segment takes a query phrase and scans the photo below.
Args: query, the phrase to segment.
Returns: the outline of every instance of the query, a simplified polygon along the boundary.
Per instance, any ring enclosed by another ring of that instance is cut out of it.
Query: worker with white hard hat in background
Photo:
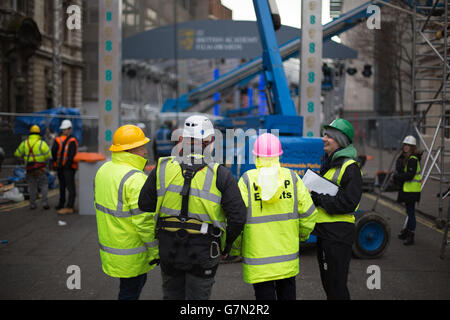
[[[25,163],[26,167],[26,178],[28,185],[28,189],[30,197],[30,209],[33,210],[37,208],[36,201],[40,189],[41,190],[43,210],[49,209],[47,197],[48,187],[48,180],[45,172],[45,168],[47,164],[47,161],[51,156],[49,148],[46,142],[41,139],[39,125],[32,125],[29,133],[29,137],[21,143],[14,153],[15,156],[22,159]]]
[[[302,181],[295,171],[280,166],[279,158],[283,153],[279,139],[274,134],[264,133],[257,138],[252,152],[256,157],[256,168],[245,172],[239,181],[240,192],[247,208],[247,218],[242,237],[242,256],[244,281],[253,285],[256,300],[296,300],[296,276],[299,272],[299,242],[307,240],[315,225],[317,212],[309,193]]]
[[[140,194],[139,207],[142,211],[157,212],[157,238],[159,242],[159,251],[161,266],[163,293],[163,299],[190,300],[206,300],[210,298],[212,287],[221,256],[225,258],[231,248],[232,243],[241,232],[245,222],[246,210],[234,177],[226,167],[215,162],[211,157],[214,139],[214,127],[209,119],[202,115],[194,115],[185,120],[181,141],[182,147],[179,154],[172,153],[172,156],[159,158],[156,168],[151,172]]]
[[[414,238],[416,225],[415,210],[415,202],[420,202],[421,186],[421,171],[420,162],[422,154],[417,148],[417,142],[415,136],[409,135],[404,138],[402,149],[396,161],[396,169],[393,177],[394,183],[400,187],[397,201],[401,203],[405,203],[406,211],[407,216],[403,228],[398,236],[399,239],[404,240],[403,245],[410,245],[414,244]]]
[[[58,214],[68,214],[74,212],[75,199],[76,195],[75,184],[75,174],[79,164],[73,160],[78,150],[78,141],[72,134],[72,122],[66,119],[62,121],[60,128],[61,132],[60,136],[56,137],[52,147],[53,168],[56,169],[59,182],[59,190],[60,192],[58,205],[54,208],[58,210]],[[69,194],[67,204],[66,201],[66,188]]]

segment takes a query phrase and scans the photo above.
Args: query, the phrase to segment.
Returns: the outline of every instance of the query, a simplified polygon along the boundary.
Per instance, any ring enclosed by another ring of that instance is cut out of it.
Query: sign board
[[[99,117],[98,132],[99,152],[103,154],[108,158],[110,154],[109,149],[112,143],[112,136],[119,126],[120,120],[121,79],[121,56],[122,52],[121,37],[121,24],[122,0],[99,0],[99,78]]]
[[[301,56],[300,79],[300,85],[301,89],[300,96],[300,115],[304,117],[303,131],[303,135],[309,137],[320,137],[320,119],[322,106],[320,101],[321,95],[322,63],[322,30],[321,17],[322,5],[321,0],[302,0],[302,18],[301,41]]]
[[[182,59],[242,58],[251,59],[262,56],[262,48],[256,21],[215,20],[201,20],[199,21],[190,21],[177,24],[176,30],[178,39],[177,58]],[[145,60],[152,59],[174,59],[175,55],[174,44],[174,32],[173,24],[138,33],[123,40],[123,59]],[[323,45],[323,58],[349,58],[354,60],[357,56],[357,51],[331,40],[327,40]],[[288,26],[283,26],[275,33],[279,46],[300,37],[300,29]]]

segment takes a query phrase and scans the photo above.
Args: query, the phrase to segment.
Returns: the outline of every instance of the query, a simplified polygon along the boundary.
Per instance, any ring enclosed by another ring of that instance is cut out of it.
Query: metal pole
[[[440,161],[441,168],[440,173],[439,196],[439,211],[438,215],[439,219],[443,219],[443,189],[445,165],[445,127],[446,105],[446,98],[447,100],[446,92],[447,88],[446,84],[447,74],[449,71],[447,58],[448,42],[447,36],[448,36],[447,28],[448,24],[448,0],[444,0],[445,13],[444,20],[444,49],[443,56],[444,60],[443,77],[442,95],[441,118],[441,124],[440,128],[441,132]]]
[[[175,79],[176,85],[175,83],[176,104],[175,111],[176,109],[177,119],[176,121],[177,125],[177,129],[180,125],[180,121],[179,114],[179,111],[180,113],[178,100],[179,96],[179,80],[178,71],[179,73],[178,66],[178,43],[177,12],[177,1],[173,0],[173,28],[174,32],[173,37],[174,54],[175,68]]]
[[[54,20],[53,27],[53,55],[52,60],[53,64],[52,81],[53,93],[52,99],[54,108],[60,107],[62,104],[62,64],[61,60],[62,50],[62,41],[63,41],[61,32],[62,30],[62,5],[61,0],[53,0],[53,16]]]

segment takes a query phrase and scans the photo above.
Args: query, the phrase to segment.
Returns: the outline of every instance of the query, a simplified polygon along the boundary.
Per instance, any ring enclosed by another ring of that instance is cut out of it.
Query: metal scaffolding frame
[[[436,222],[438,226],[445,228],[441,249],[441,259],[448,242],[447,238],[450,216],[450,210],[445,219],[443,209],[445,193],[449,183],[450,173],[445,171],[445,160],[450,154],[449,148],[445,146],[446,130],[450,129],[448,121],[449,116],[447,113],[450,109],[450,59],[448,38],[449,14],[449,0],[435,0],[432,6],[422,5],[415,0],[413,14],[413,41],[412,52],[413,56],[412,75],[412,93],[411,124],[423,147],[426,155],[424,164],[421,170],[423,179],[422,191],[430,178],[439,182],[439,192],[438,196],[439,210]],[[434,113],[438,122],[429,124],[425,121],[431,118]],[[431,134],[431,142],[425,140],[425,134]]]

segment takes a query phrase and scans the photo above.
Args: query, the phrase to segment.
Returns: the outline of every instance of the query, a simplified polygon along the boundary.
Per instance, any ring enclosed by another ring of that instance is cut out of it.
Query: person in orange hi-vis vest
[[[60,127],[61,132],[60,136],[56,137],[52,147],[53,168],[57,170],[57,174],[59,182],[60,195],[58,205],[54,208],[58,210],[58,214],[66,214],[74,212],[75,196],[76,196],[75,185],[75,174],[79,164],[73,160],[78,150],[78,142],[75,137],[71,135],[72,131],[72,124],[70,120],[63,120]],[[66,204],[66,188],[68,191],[68,199]]]

